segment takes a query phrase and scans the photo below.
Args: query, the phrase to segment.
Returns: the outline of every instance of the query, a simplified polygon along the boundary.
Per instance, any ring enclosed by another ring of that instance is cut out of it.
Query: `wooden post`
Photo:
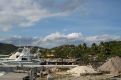
[[[34,75],[35,71],[34,73],[34,68],[31,68],[29,78],[30,76],[30,80],[34,80],[35,76]]]

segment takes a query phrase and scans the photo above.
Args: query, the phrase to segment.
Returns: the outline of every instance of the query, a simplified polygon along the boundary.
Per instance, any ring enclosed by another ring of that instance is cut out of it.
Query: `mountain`
[[[3,54],[4,55],[8,55],[14,52],[19,48],[27,47],[31,48],[31,53],[35,53],[39,47],[40,51],[43,51],[47,49],[45,48],[34,46],[16,46],[12,44],[2,43],[0,43],[0,55]]]
[[[11,44],[0,43],[0,54],[8,55],[9,54],[17,50],[17,47]]]

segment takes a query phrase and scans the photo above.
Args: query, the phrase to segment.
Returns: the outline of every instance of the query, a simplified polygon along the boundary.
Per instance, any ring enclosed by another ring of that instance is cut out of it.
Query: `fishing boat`
[[[41,60],[39,59],[34,59],[35,55],[35,54],[31,54],[30,51],[32,49],[24,47],[21,53],[20,51],[18,54],[18,52],[9,57],[9,58],[10,59],[1,61],[2,65],[37,65],[41,64]],[[36,56],[37,56],[38,55],[36,55]]]

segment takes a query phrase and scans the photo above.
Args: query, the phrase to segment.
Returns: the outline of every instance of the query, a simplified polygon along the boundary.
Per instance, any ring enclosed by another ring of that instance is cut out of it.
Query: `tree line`
[[[38,48],[40,48],[41,55],[39,56],[43,58],[63,58],[62,59],[66,58],[73,59],[73,58],[80,59],[83,61],[104,61],[113,56],[120,56],[121,58],[121,41],[111,41],[109,42],[101,42],[98,44],[94,43],[90,46],[89,46],[85,43],[77,45],[64,45],[56,47],[49,49],[46,48],[36,47],[33,48],[32,52],[35,53]],[[0,54],[10,54],[16,51],[19,47],[13,46],[15,45],[7,44],[0,43]],[[48,56],[48,55],[52,55],[49,57]]]
[[[56,47],[49,49],[47,49],[41,50],[41,57],[48,58],[48,55],[54,55],[49,57],[50,58],[78,58],[76,59],[80,58],[81,60],[92,61],[102,61],[106,60],[106,59],[111,57],[114,56],[121,56],[121,41],[111,41],[109,42],[100,42],[100,44],[93,43],[91,46],[87,46],[87,44],[85,43],[77,45],[64,45]]]

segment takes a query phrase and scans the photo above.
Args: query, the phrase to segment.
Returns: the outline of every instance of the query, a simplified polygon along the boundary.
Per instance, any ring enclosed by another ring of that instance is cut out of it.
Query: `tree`
[[[86,43],[83,43],[83,50],[87,49],[87,47]]]
[[[91,50],[93,54],[99,53],[98,52],[98,45],[97,47],[96,43],[93,43],[91,47]]]

